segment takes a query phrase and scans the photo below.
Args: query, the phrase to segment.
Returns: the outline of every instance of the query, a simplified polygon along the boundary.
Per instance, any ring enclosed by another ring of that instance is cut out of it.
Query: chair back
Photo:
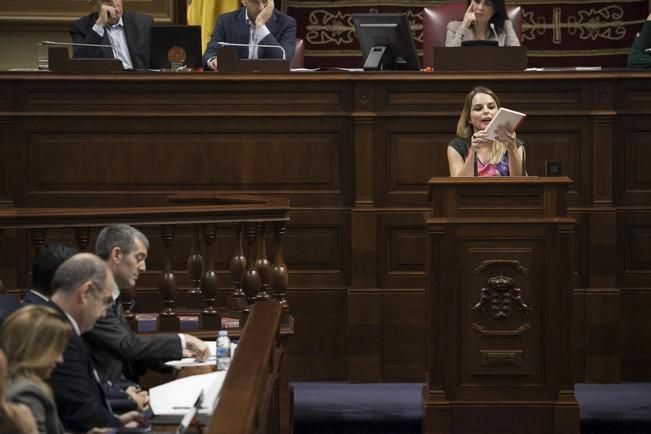
[[[290,64],[290,68],[294,69],[295,68],[304,68],[304,40],[297,37],[295,47],[294,56]]]
[[[466,1],[452,3],[440,4],[431,6],[424,8],[423,19],[423,67],[432,67],[433,63],[433,48],[445,46],[447,27],[449,21],[462,20],[465,12],[468,7]],[[520,6],[507,5],[506,9],[508,17],[512,23],[514,30],[520,41],[522,37],[522,10]]]

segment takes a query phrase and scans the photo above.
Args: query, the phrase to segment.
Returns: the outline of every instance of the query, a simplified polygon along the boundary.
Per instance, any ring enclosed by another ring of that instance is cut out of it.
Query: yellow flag
[[[218,15],[236,10],[241,6],[240,0],[188,0],[187,15],[187,23],[190,25],[201,25],[203,51],[205,51],[215,26]]]

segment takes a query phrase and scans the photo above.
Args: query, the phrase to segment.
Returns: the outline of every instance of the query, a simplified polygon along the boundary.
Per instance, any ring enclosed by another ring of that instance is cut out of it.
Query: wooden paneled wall
[[[529,114],[518,134],[526,143],[529,174],[544,177],[545,160],[561,160],[563,173],[574,180],[568,196],[570,214],[578,223],[574,249],[574,364],[577,381],[650,380],[651,339],[646,312],[651,308],[651,174],[651,72],[585,72],[569,71],[487,75],[306,73],[262,77],[209,74],[122,74],[107,76],[74,76],[0,73],[0,200],[20,206],[158,204],[172,191],[249,192],[289,197],[292,209],[285,250],[290,273],[289,295],[296,333],[290,348],[291,377],[304,380],[423,381],[425,366],[424,238],[423,213],[428,208],[427,181],[431,176],[447,176],[446,147],[454,132],[465,94],[476,84],[495,89],[505,106]],[[2,273],[24,272],[29,254],[25,238],[8,236],[2,247]],[[140,279],[140,301],[155,289],[162,252],[161,240],[153,240],[150,271]],[[233,247],[225,242],[217,254],[224,292],[228,290],[226,269]],[[178,271],[179,288],[188,287],[187,276]],[[24,289],[26,279],[4,277]],[[179,233],[177,243],[190,242],[189,234]],[[175,258],[179,271],[184,269],[184,258]]]

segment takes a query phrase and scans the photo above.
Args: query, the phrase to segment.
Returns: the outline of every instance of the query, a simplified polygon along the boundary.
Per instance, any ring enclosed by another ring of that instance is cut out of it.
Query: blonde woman
[[[0,349],[0,434],[34,434],[38,432],[35,420],[29,408],[22,404],[13,404],[6,401],[4,395],[5,384],[7,372],[7,362],[4,353]]]
[[[485,130],[488,125],[499,109],[500,103],[496,94],[489,89],[482,87],[476,87],[466,95],[464,106],[457,124],[457,137],[448,144],[447,153],[450,175],[454,177],[463,176],[526,176],[524,143],[517,138],[515,132],[502,127],[497,128],[495,140],[489,139]]]
[[[27,405],[35,418],[39,434],[63,434],[64,430],[57,414],[57,408],[50,388],[45,381],[50,375],[56,364],[63,361],[62,355],[67,345],[71,328],[53,309],[45,306],[31,305],[22,308],[12,314],[4,323],[0,333],[0,348],[7,354],[8,368],[8,381],[5,392],[6,398],[10,401]]]

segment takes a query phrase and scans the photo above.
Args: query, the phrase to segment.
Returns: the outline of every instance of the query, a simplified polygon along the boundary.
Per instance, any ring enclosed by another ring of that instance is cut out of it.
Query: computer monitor
[[[406,14],[378,13],[369,13],[367,14],[352,14],[353,21],[363,56],[365,70],[382,70],[386,69],[405,70],[420,70],[420,64],[408,20]]]
[[[201,26],[169,25],[157,25],[152,27],[151,32],[151,58],[152,68],[157,69],[169,69],[173,67],[172,62],[176,66],[201,67],[202,61]]]

